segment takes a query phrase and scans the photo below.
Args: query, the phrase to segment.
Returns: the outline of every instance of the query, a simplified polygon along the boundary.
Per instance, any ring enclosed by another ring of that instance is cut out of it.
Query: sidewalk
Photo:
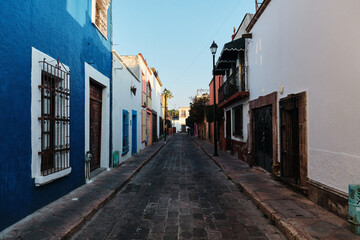
[[[360,239],[360,236],[353,234],[350,230],[350,224],[345,220],[328,211],[317,205],[305,197],[289,189],[282,184],[272,179],[270,175],[262,171],[251,168],[245,163],[226,152],[218,149],[218,157],[213,157],[213,145],[209,142],[193,137],[192,138],[216,163],[230,179],[238,185],[250,200],[290,239],[339,239],[343,240],[352,239]]]
[[[92,183],[85,184],[59,199],[40,209],[1,232],[0,233],[0,239],[66,239],[79,229],[107,202],[128,183],[133,176],[148,162],[150,161],[165,144],[163,140],[161,140],[146,148],[126,161],[118,167],[104,172],[96,177]],[[167,143],[171,140],[172,136],[169,136]]]

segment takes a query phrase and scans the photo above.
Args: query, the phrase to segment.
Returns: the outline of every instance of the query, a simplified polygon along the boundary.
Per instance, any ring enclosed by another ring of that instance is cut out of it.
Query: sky
[[[237,30],[246,13],[255,13],[255,0],[113,0],[113,48],[121,55],[136,55],[141,52],[150,67],[154,67],[158,72],[164,88],[170,89],[174,97],[169,100],[169,109],[189,106],[192,97],[196,95],[198,89],[209,89],[209,84],[212,78],[212,55],[209,49],[214,39],[218,46],[215,62],[219,56],[224,44],[230,41],[234,26]]]

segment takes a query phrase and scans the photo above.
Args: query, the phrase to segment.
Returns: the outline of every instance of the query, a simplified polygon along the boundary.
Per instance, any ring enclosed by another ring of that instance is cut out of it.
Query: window
[[[71,173],[70,160],[70,69],[62,63],[39,51],[32,47],[31,87],[32,85],[31,98],[31,128],[32,150],[31,177],[34,178],[35,186],[41,186]]]
[[[186,110],[182,110],[181,112],[181,116],[182,118],[186,118]]]
[[[148,82],[146,90],[147,95],[151,100],[151,87],[150,82]]]
[[[127,110],[123,110],[123,141],[122,154],[126,154],[129,150],[129,112]]]
[[[43,176],[65,169],[70,167],[69,155],[70,149],[70,111],[69,107],[70,101],[70,76],[68,72],[61,70],[59,63],[54,66],[44,61],[41,77],[41,84],[39,88],[41,92],[41,116],[39,119],[41,123],[41,172]]]
[[[146,107],[147,103],[146,87],[146,82],[144,73],[142,73],[142,97],[141,95],[142,99],[141,98],[142,102],[142,107]]]
[[[234,108],[233,109],[233,134],[234,136],[243,137],[243,109],[242,105],[241,105]]]
[[[107,13],[109,5],[109,1],[107,0],[92,0],[92,21],[105,38],[107,37]]]
[[[70,74],[62,69],[59,62],[54,66],[44,61],[41,74],[41,84],[39,88],[41,92],[41,117],[39,117],[41,124],[41,152],[38,153],[41,155],[41,175],[44,176],[57,172],[70,167],[70,108]]]

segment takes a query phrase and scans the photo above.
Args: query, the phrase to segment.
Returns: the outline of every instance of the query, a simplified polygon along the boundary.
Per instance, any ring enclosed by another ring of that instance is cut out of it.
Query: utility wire
[[[189,65],[182,73],[182,74],[178,77],[176,82],[182,78],[185,73],[189,70],[198,59],[206,48],[212,44],[210,43],[214,40],[209,40],[211,41],[207,42],[206,43],[202,49],[201,49],[199,53]],[[229,18],[237,8],[241,2],[243,0],[239,0],[237,4],[235,6],[227,16],[217,30],[213,35],[211,39],[214,39],[222,28],[225,23],[226,23]]]

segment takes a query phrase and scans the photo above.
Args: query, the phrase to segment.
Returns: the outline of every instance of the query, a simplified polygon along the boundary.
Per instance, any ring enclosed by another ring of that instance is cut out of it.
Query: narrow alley
[[[79,232],[73,235],[73,239],[250,239],[286,239],[284,235],[255,207],[223,173],[220,169],[191,139],[187,134],[177,134],[148,164],[144,166],[138,174],[83,227]]]

